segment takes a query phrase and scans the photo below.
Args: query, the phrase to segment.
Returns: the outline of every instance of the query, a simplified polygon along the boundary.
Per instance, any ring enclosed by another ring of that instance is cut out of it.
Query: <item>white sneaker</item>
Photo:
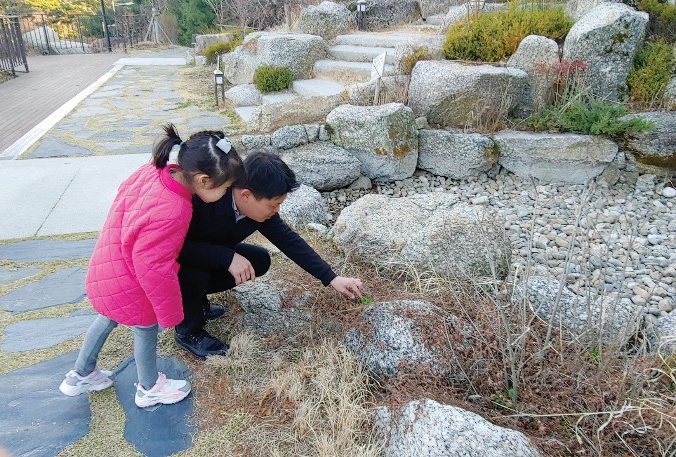
[[[91,373],[86,376],[81,376],[74,370],[69,371],[59,387],[59,390],[66,395],[71,396],[76,396],[89,391],[100,391],[110,387],[113,383],[113,371],[100,370],[97,366]]]
[[[167,379],[165,374],[159,372],[157,382],[150,390],[144,390],[140,384],[136,384],[137,389],[135,397],[135,403],[138,407],[143,408],[155,405],[159,403],[164,404],[171,404],[176,403],[184,399],[191,392],[191,386],[189,382],[185,380],[179,380]]]

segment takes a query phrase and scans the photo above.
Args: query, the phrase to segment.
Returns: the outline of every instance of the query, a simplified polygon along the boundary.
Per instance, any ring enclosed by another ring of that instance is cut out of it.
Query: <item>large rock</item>
[[[294,148],[299,146],[306,145],[309,141],[305,125],[292,125],[280,128],[271,135],[271,143],[273,147],[284,150]]]
[[[638,12],[629,6],[619,3],[601,3],[590,11],[571,28],[564,42],[563,59],[570,61],[581,60],[589,66],[585,75],[586,82],[596,95],[616,101],[624,100],[626,94],[626,81],[628,73],[632,67],[635,55],[645,37],[649,18],[648,13]]]
[[[346,150],[329,142],[317,142],[285,151],[282,155],[283,159],[295,173],[298,181],[321,191],[329,191],[348,186],[361,176],[361,162]]]
[[[449,360],[444,358],[435,340],[439,329],[445,331],[449,326],[453,327],[452,333],[459,329],[458,320],[453,316],[442,317],[446,313],[426,301],[395,301],[376,303],[370,306],[363,312],[355,326],[349,329],[344,338],[344,343],[374,376],[394,377],[398,374],[407,374],[418,372],[424,366],[429,372],[449,374]]]
[[[406,43],[402,43],[395,45],[394,49],[393,66],[398,69],[402,69],[402,62],[405,57],[409,57],[418,52],[423,51],[431,57],[424,60],[444,60],[445,58],[443,52],[443,44],[445,40],[445,36],[441,35],[427,35],[417,39],[410,38]]]
[[[577,184],[583,184],[597,176],[610,164],[617,155],[618,147],[614,142],[601,137],[575,134],[553,134],[524,132],[505,130],[494,135],[493,139],[498,146],[500,165],[519,176],[528,178],[533,177],[545,182],[553,182]]]
[[[514,110],[528,89],[528,76],[524,71],[514,68],[502,68],[489,65],[470,65],[449,61],[419,61],[413,69],[409,90],[409,105],[416,116],[426,116],[430,124],[445,127],[465,128],[469,126],[478,126],[487,118],[494,118],[499,115],[506,116]]]
[[[569,0],[566,4],[565,11],[566,15],[575,21],[579,20],[592,10],[593,8],[607,0]]]
[[[226,91],[225,92],[225,98],[231,101],[236,107],[247,106],[257,106],[262,104],[262,95],[255,85],[251,84],[243,84],[241,85],[237,85]]]
[[[306,79],[310,77],[314,63],[325,56],[327,49],[326,42],[319,36],[303,34],[268,32],[256,32],[247,36],[241,46],[237,47],[234,51],[223,56],[224,68],[224,76],[233,84],[252,84],[255,70],[260,66],[269,65],[280,67],[289,67],[295,79]]]
[[[311,223],[326,224],[327,220],[328,209],[320,193],[313,188],[303,184],[299,188],[294,191],[289,193],[280,207],[279,212],[280,217],[289,225],[297,230],[302,228]]]
[[[526,283],[519,284],[515,290],[514,299],[518,301],[525,299],[536,314],[547,323],[557,328],[561,325],[576,337],[589,342],[596,342],[600,336],[605,343],[623,347],[630,339],[636,335],[643,311],[642,307],[635,305],[629,298],[600,297],[590,302],[588,297],[577,295],[561,284],[559,280],[543,276],[531,276]]]
[[[338,4],[328,1],[323,1],[319,6],[310,5],[301,12],[298,22],[298,30],[302,33],[320,36],[327,40],[333,39],[338,35],[346,32],[355,26],[355,16],[344,5]]]
[[[302,124],[306,124],[323,121],[330,112],[337,106],[345,102],[342,95],[334,95],[332,96],[319,96],[305,97],[292,100],[281,101],[265,104],[259,107],[255,108],[247,124],[248,131],[270,132],[286,125]]]
[[[381,195],[370,194],[362,197],[342,211],[333,227],[334,241],[338,247],[363,261],[388,269],[414,268],[420,271],[430,271],[446,277],[474,278],[492,276],[493,268],[499,278],[505,277],[508,271],[511,249],[505,238],[501,222],[486,214],[478,207],[458,202],[459,196],[448,193],[431,193],[402,198],[392,198]]]
[[[417,0],[420,8],[421,16],[425,18],[447,12],[450,7],[458,4],[462,2],[462,0]]]
[[[390,28],[402,23],[418,21],[421,17],[420,7],[417,0],[368,0],[365,15],[364,22],[366,30],[380,30]]]
[[[522,100],[520,109],[526,114],[530,111],[538,111],[544,107],[547,102],[547,94],[555,82],[556,71],[554,67],[559,63],[559,51],[558,44],[553,40],[542,36],[530,35],[522,40],[514,54],[508,59],[507,66],[517,68],[525,71],[529,79],[529,89]]]
[[[386,103],[390,103],[404,99],[407,88],[407,77],[402,74],[397,76],[386,76],[381,78],[380,83],[380,93],[379,98]],[[377,84],[377,79],[369,82],[355,84],[349,87],[348,92],[348,103],[352,105],[363,106],[370,106],[374,105],[375,92]]]
[[[380,407],[376,410],[375,427],[384,442],[389,443],[384,449],[384,457],[408,457],[412,456],[439,457],[461,456],[502,457],[539,457],[539,453],[530,443],[527,437],[520,432],[497,426],[491,423],[474,413],[453,406],[441,404],[431,400],[416,400],[408,402],[400,411],[390,411],[385,407]]]
[[[497,149],[494,142],[488,136],[477,134],[455,133],[444,130],[425,129],[419,131],[419,144],[418,167],[434,174],[457,179],[462,179],[488,171],[498,160]]]
[[[331,141],[353,153],[361,162],[363,173],[370,178],[388,181],[403,179],[412,176],[417,164],[418,150],[418,143],[415,117],[411,109],[398,102],[384,105],[368,107],[343,105],[333,110],[326,118],[326,126],[331,132]]]
[[[665,316],[658,318],[651,332],[648,333],[653,350],[667,356],[671,355],[676,345],[676,313],[672,311]]]
[[[234,40],[235,36],[231,33],[222,33],[218,34],[211,34],[197,35],[195,38],[195,54],[199,55],[203,54],[205,49],[210,46],[219,43],[226,43]]]
[[[622,149],[630,153],[636,162],[638,171],[663,174],[653,168],[660,168],[670,173],[676,172],[676,112],[645,112],[624,116],[621,120],[639,118],[651,123],[654,127],[647,132],[627,134],[620,143]]]

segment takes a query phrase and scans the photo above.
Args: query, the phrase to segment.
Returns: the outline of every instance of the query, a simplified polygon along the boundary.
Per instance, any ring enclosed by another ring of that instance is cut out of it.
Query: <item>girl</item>
[[[87,332],[74,369],[67,374],[59,389],[66,395],[73,396],[89,391],[100,391],[113,385],[112,372],[100,370],[96,365],[99,352],[110,333],[118,324],[131,326],[138,380],[135,402],[138,407],[176,403],[188,395],[191,387],[188,381],[167,379],[165,375],[157,372],[156,355],[158,324],[163,328],[174,326],[183,320],[183,310],[177,273],[179,268],[176,259],[181,249],[192,216],[191,196],[196,195],[206,203],[219,200],[230,185],[245,180],[245,172],[240,158],[223,132],[201,131],[183,142],[172,124],[164,126],[165,134],[154,147],[151,163],[142,166],[121,184],[98,239],[90,261],[86,279],[86,293],[94,309],[100,314]],[[171,149],[179,144],[178,165],[167,165]]]

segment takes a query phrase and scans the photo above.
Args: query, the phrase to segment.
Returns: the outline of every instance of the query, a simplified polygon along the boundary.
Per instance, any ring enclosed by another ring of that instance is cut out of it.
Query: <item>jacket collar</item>
[[[170,170],[179,168],[177,165],[173,164],[164,167],[163,169],[159,170],[161,180],[165,187],[170,190],[176,193],[189,201],[191,200],[192,196],[191,192],[187,189],[181,184],[170,176]]]

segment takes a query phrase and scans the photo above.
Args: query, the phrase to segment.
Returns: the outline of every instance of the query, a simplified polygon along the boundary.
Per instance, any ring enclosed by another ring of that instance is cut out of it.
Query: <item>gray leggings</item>
[[[134,344],[134,354],[139,382],[142,387],[147,390],[154,386],[158,378],[156,354],[157,344],[158,324],[148,326],[131,326]],[[86,376],[95,369],[99,353],[108,336],[118,324],[105,316],[99,315],[89,328],[86,335],[75,365],[75,370],[82,376]]]

